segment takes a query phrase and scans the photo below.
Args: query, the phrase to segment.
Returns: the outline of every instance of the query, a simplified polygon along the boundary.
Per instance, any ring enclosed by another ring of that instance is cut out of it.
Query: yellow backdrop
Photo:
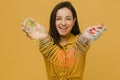
[[[45,66],[43,58],[38,49],[38,46],[36,42],[27,38],[24,33],[20,30],[21,24],[25,18],[30,17],[34,18],[35,19],[43,25],[48,31],[49,27],[49,17],[53,7],[59,2],[64,0],[1,0],[0,3],[0,80],[47,80],[46,75]],[[103,23],[107,26],[107,30],[96,42],[92,44],[87,56],[85,71],[84,76],[84,80],[120,80],[120,35],[119,37],[120,31],[120,4],[120,0],[68,0],[71,1],[77,12],[79,22],[82,32],[85,28],[89,26],[98,24]]]

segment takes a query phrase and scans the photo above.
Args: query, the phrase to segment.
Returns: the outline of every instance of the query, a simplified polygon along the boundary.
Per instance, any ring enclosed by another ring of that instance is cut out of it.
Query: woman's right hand
[[[43,26],[38,23],[38,22],[31,18],[27,18],[22,24],[22,28],[21,26],[22,31],[26,33],[27,37],[28,37],[33,40],[37,40],[42,39],[48,36],[47,35],[47,34]],[[32,23],[30,24],[34,24],[34,26],[28,25],[30,26],[26,25],[26,21],[28,20]]]

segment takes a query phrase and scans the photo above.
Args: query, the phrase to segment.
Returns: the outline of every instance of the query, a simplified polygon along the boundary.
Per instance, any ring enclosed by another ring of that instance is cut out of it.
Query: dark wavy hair
[[[53,37],[54,43],[55,44],[59,45],[61,48],[61,45],[59,44],[60,40],[60,36],[56,28],[55,22],[56,20],[56,15],[58,10],[65,7],[67,8],[72,12],[73,18],[74,20],[76,18],[75,24],[74,25],[71,31],[72,34],[75,35],[79,34],[80,32],[79,25],[78,24],[76,11],[75,10],[71,3],[68,1],[64,1],[66,2],[62,2],[56,5],[54,9],[52,11],[50,17],[50,25],[49,34]]]

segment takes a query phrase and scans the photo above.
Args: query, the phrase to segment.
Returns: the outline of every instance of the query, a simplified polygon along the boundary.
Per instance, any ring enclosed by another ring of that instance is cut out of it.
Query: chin
[[[61,37],[62,36],[66,36],[68,34],[66,33],[59,33]]]

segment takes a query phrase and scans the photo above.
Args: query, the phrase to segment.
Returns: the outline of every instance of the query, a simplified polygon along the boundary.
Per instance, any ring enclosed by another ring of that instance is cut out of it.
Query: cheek
[[[61,22],[60,21],[56,21],[55,24],[57,28],[59,26]]]
[[[66,21],[65,25],[66,23],[66,26],[73,27],[74,24],[73,21]],[[61,23],[63,22],[59,20],[55,22],[56,27],[61,26],[59,25],[63,25]]]
[[[57,20],[55,23],[56,27],[59,23]]]
[[[72,23],[74,22],[68,22],[69,27],[71,27],[72,28],[74,24]]]
[[[73,26],[73,22],[69,22],[69,24],[68,22],[69,26]]]
[[[73,27],[73,25],[72,25],[70,26],[69,27],[70,32],[71,31]]]
[[[74,23],[74,21],[72,20],[66,20],[66,23],[69,25],[73,25]]]
[[[72,29],[74,25],[75,24],[71,23],[69,25],[69,29],[72,30]]]

